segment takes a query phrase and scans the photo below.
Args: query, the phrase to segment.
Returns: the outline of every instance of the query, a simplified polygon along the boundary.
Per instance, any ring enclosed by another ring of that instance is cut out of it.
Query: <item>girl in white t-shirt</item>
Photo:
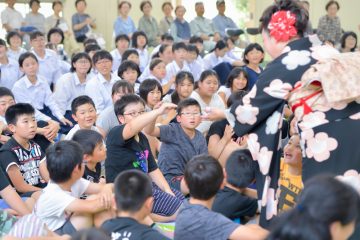
[[[227,79],[226,85],[225,86],[221,86],[218,91],[218,94],[224,102],[226,104],[229,97],[232,93],[244,90],[247,91],[248,89],[248,77],[247,73],[244,69],[240,67],[235,67],[230,73]]]
[[[194,91],[192,93],[190,97],[198,101],[201,107],[201,112],[204,113],[209,112],[206,110],[213,108],[221,109],[225,110],[225,105],[222,99],[217,93],[219,86],[219,79],[217,73],[213,70],[205,70],[201,75],[198,84],[198,88]],[[201,124],[196,129],[200,131],[205,134],[209,129],[212,121],[205,121],[203,120]]]

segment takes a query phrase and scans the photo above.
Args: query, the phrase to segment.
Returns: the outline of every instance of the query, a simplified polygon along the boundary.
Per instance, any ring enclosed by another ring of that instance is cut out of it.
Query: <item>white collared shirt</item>
[[[110,52],[110,54],[111,54],[113,58],[112,65],[112,69],[113,73],[116,73],[117,74],[119,66],[121,65],[122,57],[118,50],[118,49],[115,48],[115,49]]]
[[[2,64],[0,64],[0,85],[9,89],[13,89],[12,88],[17,80],[21,77],[22,74],[19,68],[19,64],[13,59],[8,58],[8,63],[4,65]]]
[[[25,50],[27,49],[21,48],[20,47],[18,51],[11,50],[13,49],[8,48],[7,53],[8,58],[10,58],[18,62],[18,60],[21,54],[28,52]]]
[[[139,65],[141,73],[143,70],[144,72],[144,70],[148,64],[149,60],[149,54],[147,48],[146,48],[142,50],[138,49],[136,49],[139,55],[140,65],[140,67]]]
[[[58,81],[56,85],[55,91],[53,95],[55,100],[57,103],[63,115],[67,110],[71,110],[71,104],[73,100],[77,97],[81,95],[85,95],[85,91],[86,83],[90,80],[91,76],[90,74],[87,75],[85,83],[81,83],[75,71],[71,73],[67,73],[62,76]]]
[[[204,71],[204,67],[202,63],[202,59],[201,58],[201,62],[197,60],[195,60],[192,62],[191,63],[187,62],[188,65],[190,69],[190,71],[193,75],[194,79],[195,82],[199,80],[202,72]]]
[[[236,60],[232,59],[225,55],[224,57],[217,57],[215,54],[215,52],[212,52],[208,54],[203,58],[204,65],[204,69],[206,70],[214,68],[217,65],[223,62],[227,62],[231,64]]]
[[[175,60],[174,60],[166,66],[166,76],[163,81],[163,84],[166,84],[174,75],[175,77],[177,73],[181,71],[186,71],[190,72],[190,69],[187,63],[184,60],[183,67],[181,68],[179,67]],[[175,87],[173,86],[170,88],[172,89]]]
[[[39,64],[39,70],[38,74],[48,81],[49,87],[52,83],[56,84],[57,80],[62,76],[62,70],[61,68],[62,64],[57,55],[56,52],[53,51],[49,49],[45,49],[45,54],[44,58],[40,58],[32,49],[32,53],[34,53],[38,60]]]
[[[113,103],[112,104],[111,92],[113,84],[120,79],[116,74],[112,73],[111,75],[111,79],[112,80],[108,81],[101,75],[103,74],[98,73],[98,74],[87,82],[85,89],[85,94],[92,98],[95,104],[96,108],[98,114],[107,107],[112,105]]]
[[[42,110],[46,105],[50,109],[53,115],[60,120],[64,118],[64,117],[59,108],[53,96],[47,81],[42,78],[38,74],[36,83],[32,84],[26,76],[19,79],[14,85],[12,91],[15,97],[16,103],[27,103],[31,104],[34,108],[38,110]],[[35,113],[35,117],[39,120],[44,120],[46,121],[51,119],[39,111]]]

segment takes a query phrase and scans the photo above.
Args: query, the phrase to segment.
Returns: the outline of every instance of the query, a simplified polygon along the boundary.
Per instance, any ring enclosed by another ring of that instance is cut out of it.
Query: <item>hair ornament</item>
[[[287,41],[293,37],[297,36],[297,31],[295,27],[296,19],[296,15],[288,11],[281,10],[281,11],[276,12],[272,15],[268,28],[270,31],[270,35],[275,38],[278,42],[283,42]]]

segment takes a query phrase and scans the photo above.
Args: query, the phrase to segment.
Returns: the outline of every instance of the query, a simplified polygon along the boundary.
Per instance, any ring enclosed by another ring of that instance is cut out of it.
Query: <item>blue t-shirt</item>
[[[247,72],[248,76],[248,90],[251,90],[252,88],[255,84],[257,80],[259,75],[260,75],[263,70],[260,66],[260,73],[258,73],[252,69],[247,66],[245,66],[244,69]]]
[[[197,155],[201,154],[205,154],[208,152],[205,137],[196,129],[195,136],[191,139],[188,137],[182,128],[179,123],[171,123],[167,125],[160,126],[160,141],[162,142],[158,159],[159,168],[166,177],[181,176],[184,174],[185,167],[187,162],[192,158]]]
[[[83,14],[75,13],[72,17],[72,26],[79,24],[83,22],[88,18],[91,17],[87,14]],[[80,37],[85,35],[90,29],[89,25],[85,25],[85,26],[78,30],[75,30],[73,29],[75,37]]]

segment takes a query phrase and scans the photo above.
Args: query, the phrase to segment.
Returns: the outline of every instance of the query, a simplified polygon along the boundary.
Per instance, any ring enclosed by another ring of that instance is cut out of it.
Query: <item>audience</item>
[[[184,17],[186,10],[182,5],[175,6],[175,19],[172,15],[173,5],[168,0],[155,5],[164,12],[164,17],[152,16],[153,1],[142,1],[139,8],[143,14],[137,27],[133,21],[132,2],[124,0],[117,2],[118,15],[113,25],[114,49],[110,52],[100,47],[108,46],[100,41],[102,30],[92,33],[96,20],[86,13],[86,0],[76,0],[71,25],[77,41],[62,15],[63,3],[57,0],[52,3],[54,14],[46,19],[39,13],[40,0],[29,0],[30,9],[25,20],[14,8],[15,0],[6,0],[8,6],[1,14],[1,20],[7,33],[6,42],[0,38],[0,194],[0,233],[6,239],[71,239],[125,239],[141,238],[152,239],[316,239],[346,239],[352,234],[357,218],[358,197],[348,187],[329,177],[317,177],[304,186],[302,182],[309,152],[309,143],[303,146],[305,121],[293,117],[293,109],[287,108],[283,122],[266,121],[266,134],[271,136],[271,129],[287,129],[289,122],[291,127],[278,149],[265,149],[259,146],[260,156],[252,154],[258,148],[253,132],[239,136],[234,131],[238,131],[231,114],[235,112],[237,123],[250,116],[247,112],[239,116],[238,103],[257,104],[256,94],[260,94],[258,76],[272,71],[271,62],[263,73],[264,50],[258,43],[246,41],[239,45],[239,36],[244,33],[225,13],[225,0],[216,0],[218,14],[211,20],[204,17],[205,6],[203,2],[194,3],[197,16],[189,24]],[[329,1],[326,6],[328,14],[319,20],[318,33],[324,44],[331,41],[340,52],[350,54],[357,51],[357,34],[348,30],[342,30],[337,12],[340,8],[337,1]],[[297,36],[307,36],[313,45],[319,42],[312,33],[311,23],[304,24],[309,14],[308,1],[300,1],[302,20],[296,19]],[[268,164],[273,176],[260,176],[259,163],[266,151],[277,157],[282,154],[281,146],[285,146],[281,162]],[[265,40],[275,34],[270,28],[278,20],[273,12],[266,12],[265,22],[269,23],[269,36],[262,34]],[[276,215],[271,234],[267,237],[267,231],[250,223],[259,223],[257,212],[261,214],[259,225],[264,226]],[[265,94],[277,95],[285,89],[277,83],[265,89]],[[271,46],[285,48],[278,42],[265,42],[269,55],[273,55]],[[285,1],[276,1],[275,12],[281,6],[300,7]],[[354,186],[357,172],[349,170],[342,179],[356,176],[351,181]],[[266,112],[268,102],[253,111],[257,115]],[[252,188],[262,189],[264,183],[270,183],[270,190],[258,192]],[[30,43],[32,48],[29,52],[22,47]],[[249,121],[248,129],[259,127]],[[257,141],[262,143],[265,136],[259,135]],[[343,207],[336,211],[336,203]],[[317,209],[317,214],[312,214],[312,208]],[[357,239],[358,232],[350,239]],[[312,112],[310,117],[320,113]],[[281,64],[290,64],[284,60]],[[350,118],[356,120],[356,114]]]
[[[170,28],[171,25],[173,21],[172,12],[173,8],[172,3],[167,1],[162,4],[161,8],[164,14],[164,18],[161,19],[159,23],[159,31],[160,35],[167,34],[169,34]]]
[[[132,34],[136,31],[136,28],[134,23],[132,19],[129,15],[132,5],[129,1],[121,1],[118,6],[118,11],[119,15],[115,21],[114,24],[114,32],[116,37],[120,35],[125,35],[129,37],[127,38],[131,38]]]

